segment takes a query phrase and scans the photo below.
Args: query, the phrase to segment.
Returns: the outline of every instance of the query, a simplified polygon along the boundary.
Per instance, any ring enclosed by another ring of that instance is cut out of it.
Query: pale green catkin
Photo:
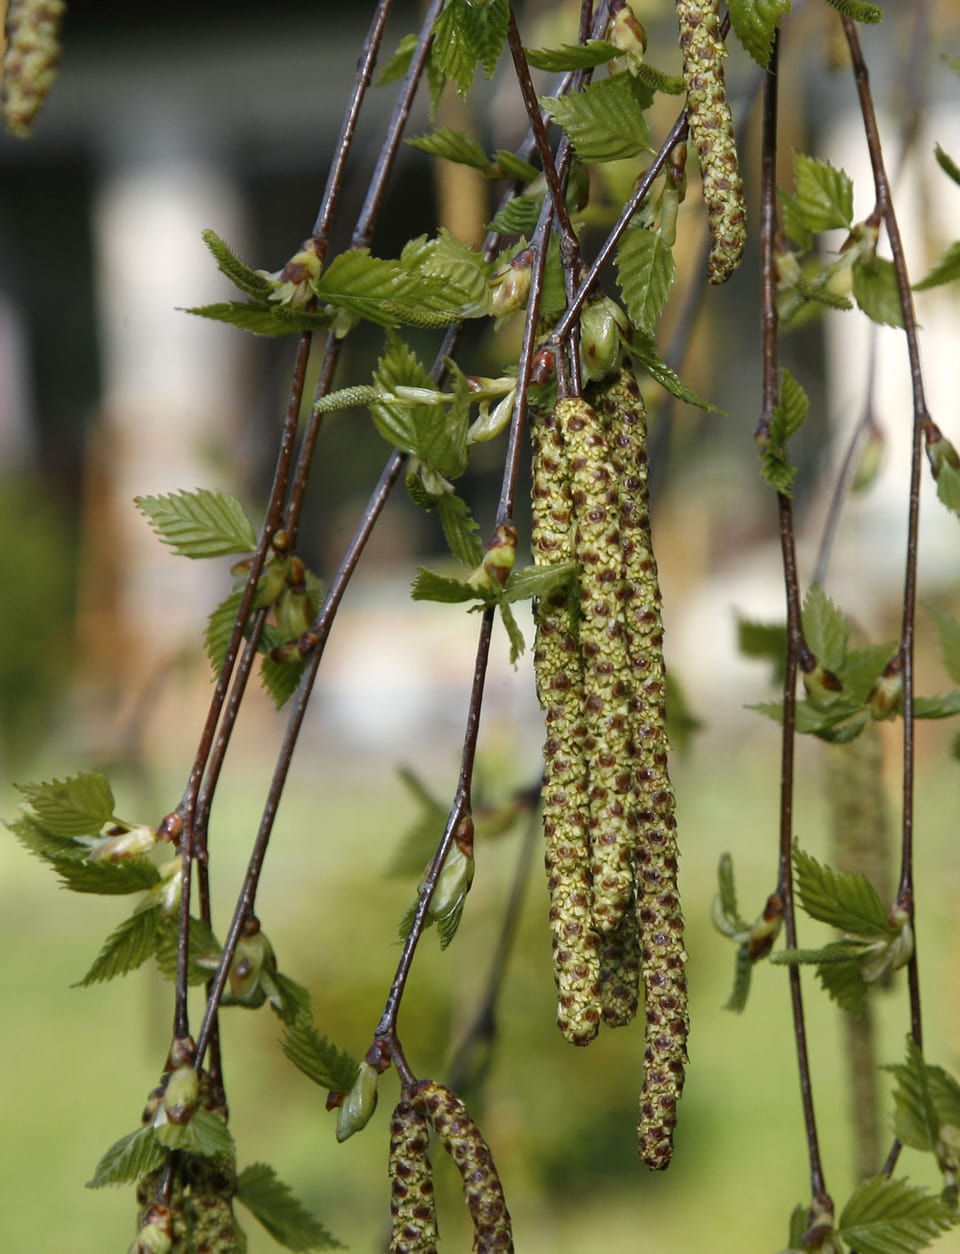
[[[511,1222],[500,1181],[490,1150],[477,1126],[470,1117],[462,1100],[443,1085],[430,1080],[423,1080],[416,1084],[411,1095],[412,1104],[425,1116],[461,1174],[465,1200],[474,1224],[474,1251],[478,1254],[506,1254],[514,1250]]]
[[[392,1254],[432,1254],[437,1248],[439,1238],[431,1163],[428,1157],[429,1129],[425,1115],[407,1100],[401,1100],[394,1110],[390,1127],[389,1173],[391,1184],[391,1209],[392,1229],[389,1249]]]
[[[6,129],[15,136],[26,139],[30,134],[35,117],[45,100],[56,78],[60,57],[59,27],[66,6],[63,0],[9,0],[6,15],[6,46],[3,56],[0,102]]]
[[[726,96],[722,63],[727,51],[720,35],[720,19],[717,0],[676,0],[684,78],[687,89],[687,114],[691,136],[699,156],[704,199],[712,241],[708,264],[709,281],[716,284],[726,281],[740,264],[746,239],[746,212],[732,117]]]
[[[635,813],[636,922],[639,930],[646,1025],[643,1084],[638,1131],[640,1157],[652,1168],[661,1169],[670,1163],[677,1105],[683,1088],[688,1022],[683,919],[677,888],[677,853],[674,793],[668,775],[661,600],[656,562],[651,545],[648,505],[645,409],[635,381],[627,369],[598,393],[597,404],[605,429],[618,488],[626,646],[632,675],[631,744]]]
[[[534,662],[538,695],[546,716],[542,802],[555,977],[558,993],[557,1023],[565,1038],[575,1045],[586,1045],[597,1033],[600,1020],[599,943],[593,927],[593,895],[590,872],[588,775],[584,753],[583,668],[579,642],[573,633],[567,594],[562,592],[540,599],[535,608],[536,632]],[[574,556],[568,466],[553,414],[539,419],[534,428],[532,503],[534,561],[538,564],[572,561]]]
[[[598,415],[584,398],[560,398],[554,415],[569,458],[575,553],[580,575],[580,644],[584,662],[584,749],[589,779],[591,868],[593,883],[593,911],[595,927],[603,934],[612,933],[632,907],[634,876],[632,857],[635,829],[629,752],[631,741],[630,712],[632,690],[621,605],[623,570],[619,524],[619,491],[608,444]]]
[[[614,932],[603,937],[601,943],[601,1011],[603,1020],[609,1027],[619,1027],[628,1025],[636,1017],[639,997],[640,947],[635,910],[630,910],[621,920]]]

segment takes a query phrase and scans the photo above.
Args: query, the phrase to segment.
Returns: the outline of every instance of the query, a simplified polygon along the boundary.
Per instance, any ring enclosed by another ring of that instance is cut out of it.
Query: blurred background
[[[0,814],[16,811],[14,783],[105,769],[125,818],[154,823],[179,801],[212,688],[199,640],[207,615],[231,587],[227,564],[176,559],[154,538],[131,498],[201,486],[234,492],[259,522],[292,371],[293,342],[260,340],[180,312],[230,295],[199,237],[210,226],[254,266],[278,270],[311,229],[373,4],[274,2],[154,7],[106,3],[67,10],[61,75],[29,141],[0,137]],[[779,745],[775,727],[743,707],[774,694],[764,667],[737,655],[737,615],[769,622],[783,617],[775,502],[758,475],[752,432],[759,411],[758,286],[749,258],[744,270],[700,306],[681,376],[726,411],[723,417],[662,403],[653,416],[654,532],[664,589],[668,660],[701,727],[675,761],[692,999],[691,1061],[674,1165],[653,1178],[635,1161],[634,1125],[643,1029],[604,1034],[588,1051],[570,1050],[556,1033],[539,847],[503,996],[487,1087],[474,1100],[505,1180],[519,1250],[580,1254],[596,1250],[774,1250],[786,1244],[789,1211],[806,1197],[805,1154],[783,971],[761,966],[744,1016],[725,1013],[734,953],[708,921],[718,855],[733,852],[744,914],[752,918],[774,886]],[[455,606],[413,605],[407,591],[418,564],[443,561],[439,527],[398,493],[390,502],[339,614],[281,810],[257,906],[283,971],[311,988],[317,1025],[355,1055],[367,1047],[399,954],[394,929],[416,888],[384,874],[417,809],[396,775],[406,765],[443,801],[453,795],[478,622]],[[150,971],[81,991],[72,988],[129,905],[67,895],[11,839],[0,844],[0,986],[5,1012],[0,1118],[8,1133],[0,1191],[0,1249],[95,1254],[126,1248],[135,1227],[132,1190],[83,1191],[104,1148],[134,1127],[166,1051],[172,991]],[[902,337],[853,314],[830,314],[790,334],[783,355],[811,395],[811,416],[794,449],[802,583],[809,583],[847,436],[870,396],[887,445],[879,478],[845,508],[825,587],[876,642],[898,635],[911,400]],[[381,1249],[387,1211],[386,1126],[396,1081],[386,1076],[380,1110],[365,1134],[337,1147],[323,1097],[279,1052],[276,1018],[238,1009],[225,1014],[225,1073],[241,1164],[267,1160],[351,1249]],[[942,59],[960,54],[960,18],[950,0],[890,7],[883,25],[863,31],[913,275],[920,278],[955,237],[960,191],[935,167],[935,141],[960,160],[960,81]],[[928,1059],[959,1070],[957,776],[949,724],[919,727],[918,900]],[[445,954],[426,936],[400,1020],[406,1051],[418,1073],[442,1077],[481,992],[523,835],[523,823],[485,849],[460,936]],[[837,49],[835,15],[819,3],[796,4],[783,66],[782,186],[791,186],[791,148],[828,158],[853,176],[858,219],[874,202],[853,87]],[[213,811],[215,926],[229,917],[286,719],[259,690],[250,692]],[[324,425],[302,530],[302,556],[324,577],[335,567],[389,450],[362,414],[346,413]],[[528,657],[513,669],[498,626],[483,717],[479,773],[485,797],[495,802],[538,779],[542,730]],[[373,241],[382,257],[441,222],[475,240],[492,210],[486,191],[405,148]],[[816,1098],[830,1191],[842,1201],[854,1181],[840,1021],[812,980],[808,992]],[[960,439],[956,378],[960,315],[955,284],[919,298],[928,404],[947,437]],[[957,524],[924,479],[920,600],[958,614]],[[515,146],[524,132],[511,77],[502,73],[478,92],[472,113],[445,98],[436,124],[471,128],[488,149]],[[394,97],[379,87],[365,104],[332,247],[346,247]],[[823,745],[800,744],[797,837],[817,857],[828,858]],[[660,346],[672,345],[700,255],[700,202],[692,193],[683,207],[678,252],[681,281]],[[481,445],[463,488],[486,534],[493,522],[503,447]],[[572,6],[542,2],[521,13],[524,43],[553,46],[576,37]],[[635,0],[657,66],[676,72],[672,5]],[[727,76],[749,151],[756,152],[755,77],[746,56],[734,49]],[[897,983],[878,1011],[881,1060],[899,1061],[908,1024],[904,988]],[[367,382],[383,340],[375,328],[349,337],[337,384]],[[470,1241],[456,1182],[439,1163],[444,1246],[464,1250]],[[467,340],[464,369],[493,375],[515,349],[515,326],[496,341]],[[929,615],[920,614],[919,692],[947,688]],[[895,831],[899,724],[881,727]],[[417,28],[421,6],[396,0],[384,47]],[[907,1151],[903,1173],[936,1188],[930,1163]],[[250,1254],[278,1248],[249,1221]],[[675,103],[654,113],[653,137],[666,133]],[[756,202],[756,155],[746,158],[748,192]],[[420,101],[408,134],[431,128]],[[410,336],[428,362],[436,341]],[[800,943],[826,939],[810,924]]]

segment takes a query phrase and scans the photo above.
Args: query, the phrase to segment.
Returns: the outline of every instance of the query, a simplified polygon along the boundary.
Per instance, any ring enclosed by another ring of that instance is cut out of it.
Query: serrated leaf
[[[669,393],[683,402],[697,407],[706,412],[721,414],[725,412],[701,397],[681,381],[676,373],[659,355],[652,339],[642,336],[636,336],[630,346],[631,356]]]
[[[106,981],[124,975],[140,966],[150,958],[154,952],[161,916],[161,908],[157,905],[138,911],[122,922],[109,936],[88,971],[75,987],[84,986]]]
[[[960,622],[946,611],[927,605],[926,608],[933,617],[937,626],[941,655],[944,665],[950,677],[955,683],[960,684]]]
[[[903,328],[903,315],[895,269],[892,261],[875,256],[870,262],[859,260],[854,263],[852,269],[853,280],[852,291],[858,305],[866,315],[879,324]]]
[[[751,57],[764,69],[768,68],[774,35],[783,17],[790,11],[791,0],[731,0],[729,7],[730,20],[739,41]]]
[[[918,291],[927,290],[957,280],[960,276],[960,240],[952,244],[944,255],[921,281],[915,285],[913,290]]]
[[[286,662],[278,661],[266,655],[261,662],[260,673],[261,682],[273,701],[277,709],[282,708],[298,689],[307,663],[304,659]]]
[[[936,719],[950,717],[960,713],[960,691],[954,690],[949,693],[933,697],[915,697],[913,704],[914,717],[922,719]]]
[[[781,950],[771,955],[770,960],[774,965],[809,965],[822,964],[826,966],[857,961],[863,956],[867,948],[866,942],[837,941],[819,948],[798,948]]]
[[[851,20],[862,23],[869,24],[879,23],[883,18],[883,12],[877,5],[860,0],[827,0],[839,13]]]
[[[350,1091],[359,1070],[359,1063],[317,1030],[307,1015],[299,1017],[286,1031],[280,1043],[284,1053],[308,1078],[321,1087],[344,1093]]]
[[[384,874],[392,876],[420,875],[435,851],[439,835],[443,831],[448,815],[448,807],[441,804],[426,788],[413,772],[406,768],[401,768],[398,772],[400,778],[417,803],[420,813],[416,821],[405,833]]]
[[[802,610],[802,625],[805,642],[822,666],[835,673],[839,673],[844,664],[849,630],[849,619],[827,595],[819,585],[814,584],[809,588],[804,600]]]
[[[814,734],[834,743],[841,742],[846,738],[835,730],[859,712],[860,706],[857,702],[839,700],[826,708],[819,708],[807,701],[799,701],[795,708],[795,726],[798,734]],[[748,704],[746,707],[779,723],[783,722],[783,705],[782,700]],[[852,740],[862,729],[862,724],[848,737]]]
[[[85,1185],[88,1189],[132,1183],[162,1165],[165,1157],[164,1150],[157,1140],[152,1126],[146,1124],[115,1142],[104,1154],[97,1165],[92,1179]]]
[[[503,590],[503,600],[509,603],[530,599],[536,597],[540,598],[569,585],[577,574],[577,564],[573,562],[560,562],[515,569],[509,576]]]
[[[217,267],[238,289],[251,296],[267,300],[273,289],[271,283],[263,275],[259,274],[240,259],[223,239],[210,229],[205,229],[201,234],[203,240],[216,261]]]
[[[809,1224],[809,1208],[799,1203],[791,1213],[788,1238],[789,1254],[794,1250],[801,1251],[803,1239]]]
[[[123,895],[143,891],[160,882],[160,875],[154,864],[144,857],[134,857],[117,862],[69,860],[58,864],[56,868],[63,886],[73,892],[103,895]]]
[[[251,552],[256,546],[256,535],[239,502],[232,496],[219,490],[198,489],[192,492],[183,491],[157,496],[135,498],[135,503],[161,541],[171,547],[174,553],[191,558],[203,558]]]
[[[956,1224],[958,1216],[948,1203],[903,1180],[885,1177],[874,1177],[863,1182],[857,1187],[842,1211],[836,1225],[837,1234],[860,1254],[910,1254],[923,1249],[936,1237]]]
[[[876,645],[863,646],[848,651],[840,674],[845,690],[852,701],[865,705],[878,678],[897,651],[898,645],[894,642],[883,642]]]
[[[938,143],[935,147],[935,158],[938,164],[953,182],[960,186],[960,167]]]
[[[453,556],[457,557],[467,568],[472,569],[479,565],[483,559],[483,546],[479,536],[479,528],[465,501],[454,493],[448,493],[441,498],[437,505],[437,510],[448,546]]]
[[[509,658],[511,665],[515,665],[525,649],[525,641],[521,630],[509,605],[502,596],[498,601],[498,605],[503,625],[507,633],[510,644],[510,651]]]
[[[434,23],[431,33],[432,40],[429,59],[432,104],[434,108],[444,85],[451,80],[460,95],[465,96],[471,88],[476,70],[477,57],[464,36],[461,10],[466,7],[464,0],[450,0],[439,13]]]
[[[455,477],[462,473],[467,461],[466,444],[467,414],[445,404],[379,402],[371,406],[371,415],[380,434],[399,449],[416,455],[431,469],[444,476]],[[433,380],[414,353],[395,334],[388,336],[387,350],[380,359],[375,377],[376,386],[385,393],[395,394],[397,387],[410,387],[434,390]]]
[[[487,229],[506,235],[528,236],[533,232],[538,222],[543,202],[543,196],[523,196],[513,197],[495,216],[488,225]]]
[[[329,329],[332,322],[332,315],[325,313],[309,313],[293,310],[276,303],[219,302],[199,307],[186,307],[181,311],[200,317],[225,323],[261,336],[274,337],[303,332]]]
[[[113,819],[114,798],[107,778],[99,770],[79,774],[61,781],[56,779],[35,784],[16,785],[17,790],[23,795],[41,826],[52,836],[71,837],[97,834],[105,824]]]
[[[304,1253],[312,1250],[344,1248],[302,1204],[292,1193],[288,1186],[280,1181],[271,1167],[263,1163],[254,1163],[244,1169],[237,1177],[236,1199],[244,1205],[279,1244],[290,1250]]]
[[[382,86],[404,77],[408,70],[419,41],[419,36],[415,33],[409,33],[400,40],[396,50],[381,71],[375,82],[375,86]]]
[[[676,267],[671,249],[664,242],[660,232],[633,225],[625,232],[617,253],[617,279],[630,320],[643,334],[652,338],[676,276]]]
[[[796,195],[778,189],[777,194],[780,205],[783,229],[788,239],[794,242],[802,252],[811,249],[813,241],[813,234],[807,226]]]
[[[762,623],[737,617],[738,649],[744,656],[770,662],[772,666],[772,681],[776,683],[782,681],[785,664],[787,644],[786,626],[782,623]]]
[[[539,172],[536,167],[509,149],[498,149],[495,154],[495,162],[503,176],[521,182],[530,182],[537,178]]]
[[[446,949],[452,942],[459,928],[462,918],[466,898],[465,894],[447,914],[436,920],[437,931],[441,950]]]
[[[243,590],[239,589],[226,597],[209,615],[204,633],[204,646],[214,672],[219,672],[223,664],[243,595]]]
[[[487,79],[492,77],[507,39],[510,19],[510,0],[488,0],[480,6],[467,0],[452,0],[459,8],[464,38]]]
[[[645,111],[652,103],[652,93],[629,74],[625,73],[591,84],[579,92],[574,92],[562,97],[541,97],[540,102],[546,113],[565,130],[581,159],[586,163],[601,163],[633,157],[647,150],[649,134]]]
[[[816,976],[825,991],[840,1009],[848,1014],[859,1017],[865,1013],[867,1002],[867,987],[862,976],[858,961],[824,963],[817,967]]]
[[[559,49],[535,49],[525,48],[524,52],[529,65],[533,68],[553,73],[562,73],[575,70],[590,69],[610,61],[621,54],[616,46],[604,40],[592,39],[581,45],[564,44]]]
[[[55,836],[46,831],[36,818],[23,809],[16,819],[3,824],[30,853],[55,866],[65,862],[85,860],[89,852],[89,847],[70,838]]]
[[[180,1125],[174,1124],[162,1117],[153,1124],[156,1140],[167,1149],[180,1151],[203,1158],[216,1158],[225,1157],[232,1160],[235,1152],[233,1137],[223,1117],[199,1106],[188,1122]]]
[[[876,890],[862,874],[836,871],[821,864],[795,844],[793,854],[797,888],[803,909],[811,917],[850,935],[869,937],[893,935],[895,931],[888,922],[887,911]]]
[[[470,293],[457,284],[456,278],[448,279],[424,266],[423,249],[417,249],[418,259],[387,260],[373,257],[367,249],[351,249],[337,256],[313,286],[321,299],[378,325],[393,327],[406,323],[411,325],[441,327],[485,312]]]
[[[903,1144],[925,1152],[931,1152],[936,1144],[941,1123],[950,1121],[937,1114],[931,1092],[929,1070],[921,1052],[912,1038],[908,1036],[905,1064],[888,1065],[884,1068],[895,1077],[896,1085],[894,1093],[894,1127],[896,1136]]]
[[[405,141],[409,146],[434,156],[486,172],[492,164],[485,150],[476,140],[464,133],[450,128],[438,128],[429,134],[408,139]]]
[[[953,513],[960,516],[960,470],[956,469],[948,462],[944,461],[941,465],[939,475],[936,482],[938,499]]]
[[[188,984],[198,985],[211,979],[218,966],[222,948],[209,927],[201,919],[191,915],[188,972]],[[170,980],[176,979],[178,954],[179,922],[177,918],[164,918],[160,922],[157,934],[154,956],[159,970],[164,977]]]
[[[443,575],[420,566],[411,587],[411,598],[416,601],[432,601],[442,603],[454,603],[478,599],[485,599],[483,593],[465,580]]]
[[[761,448],[761,470],[765,481],[781,495],[790,496],[797,469],[789,461],[786,455],[786,442],[801,426],[808,412],[809,402],[804,390],[787,367],[782,367],[780,374],[780,392],[778,401],[771,420],[769,430]]]
[[[277,971],[271,972],[263,971],[261,975],[261,983],[271,1007],[283,1022],[292,1024],[303,1014],[310,1014],[311,998],[308,990],[296,981]]]
[[[796,194],[793,206],[807,229],[813,232],[851,227],[853,210],[853,186],[851,178],[843,170],[800,153],[794,153],[794,169]]]

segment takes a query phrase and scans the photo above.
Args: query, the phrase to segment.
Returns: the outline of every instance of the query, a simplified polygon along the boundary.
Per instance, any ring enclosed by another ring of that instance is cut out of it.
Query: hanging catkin
[[[0,99],[6,129],[16,137],[29,137],[36,114],[43,104],[56,78],[60,57],[59,27],[66,6],[63,0],[9,0],[5,18],[6,45],[3,57]]]
[[[394,1110],[390,1127],[389,1173],[391,1184],[391,1209],[392,1229],[390,1247],[391,1254],[434,1254],[439,1240],[431,1163],[428,1157],[429,1131],[425,1115],[406,1100],[401,1100]]]
[[[563,1034],[572,1044],[585,1045],[597,1034],[600,1018],[599,942],[593,926],[593,895],[590,870],[588,777],[584,753],[583,666],[566,590],[540,599],[535,609],[536,633],[534,661],[538,695],[546,717],[542,802],[555,979],[558,992],[557,1022]],[[553,413],[539,419],[534,428],[532,503],[534,561],[539,564],[573,561],[574,553],[568,465]]]
[[[687,89],[687,115],[691,135],[699,156],[704,200],[712,242],[708,263],[708,276],[711,283],[723,283],[740,265],[746,237],[744,195],[738,160],[732,117],[726,96],[722,63],[727,51],[720,33],[720,21],[717,0],[676,0],[684,78]]]
[[[625,635],[631,675],[632,770],[635,804],[636,918],[639,932],[646,1024],[643,1083],[638,1131],[640,1157],[653,1169],[664,1168],[670,1161],[677,1103],[683,1087],[688,1022],[682,914],[677,889],[677,859],[675,801],[668,775],[661,600],[656,562],[651,548],[647,490],[646,421],[642,399],[632,375],[626,370],[598,393],[597,404],[607,436],[618,489],[623,576],[621,598],[625,613]]]

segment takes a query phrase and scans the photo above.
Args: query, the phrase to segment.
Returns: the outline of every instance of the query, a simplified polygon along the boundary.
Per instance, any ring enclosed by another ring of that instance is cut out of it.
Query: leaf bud
[[[802,671],[802,680],[809,702],[818,709],[823,709],[829,706],[836,696],[844,690],[842,681],[836,674],[826,668],[819,661],[815,660],[811,669]]]
[[[523,307],[526,303],[530,288],[533,259],[533,250],[525,247],[513,257],[492,276],[489,281],[491,296],[491,314],[497,318],[502,318]]]
[[[90,846],[90,861],[120,862],[127,859],[144,855],[154,848],[157,841],[157,831],[148,825],[137,825],[129,828],[117,826],[111,829],[105,836],[95,839]]]
[[[879,721],[894,717],[902,709],[903,689],[902,661],[898,653],[890,661],[874,685],[869,695],[868,704],[872,719]]]
[[[629,5],[623,5],[614,14],[608,26],[607,39],[625,55],[610,65],[612,70],[615,65],[621,72],[625,69],[635,72],[634,67],[643,61],[647,46],[647,38],[645,30]]]
[[[261,977],[264,972],[271,973],[276,970],[276,959],[271,945],[265,934],[260,930],[259,921],[253,915],[244,924],[244,933],[238,942],[228,976],[228,984],[223,996],[223,1005],[235,1004],[253,1008],[261,1007],[267,995],[261,984]]]
[[[545,348],[540,350],[534,355],[531,366],[530,382],[536,386],[545,386],[549,381],[555,370],[555,353],[550,349]]]
[[[313,611],[304,584],[294,587],[286,586],[279,596],[276,607],[277,626],[285,641],[294,641],[311,628],[313,617]]]
[[[183,872],[183,856],[178,854],[160,865],[157,869],[161,878],[159,883],[153,886],[147,899],[154,902],[158,896],[163,915],[168,918],[178,911],[182,896]]]
[[[483,559],[483,568],[491,579],[502,588],[512,571],[516,560],[518,537],[517,529],[510,523],[502,523],[497,525],[495,532],[485,551]]]
[[[196,1057],[196,1046],[192,1036],[188,1036],[174,1038],[171,1044],[165,1070],[174,1070],[181,1067],[194,1064]]]
[[[336,1134],[337,1141],[342,1142],[365,1127],[377,1106],[377,1092],[378,1070],[364,1059],[359,1065],[358,1071],[352,1087],[344,1097],[339,1107]]]
[[[752,927],[748,942],[748,954],[751,961],[755,962],[769,954],[781,930],[784,908],[782,899],[777,892],[768,897],[764,910]]]
[[[513,412],[517,388],[517,380],[510,378],[499,380],[483,380],[491,385],[499,385],[499,390],[488,396],[480,402],[478,416],[468,429],[467,436],[468,445],[487,441],[497,436],[509,425]],[[508,385],[505,392],[503,388],[504,384]]]
[[[588,380],[599,381],[619,366],[622,353],[622,343],[625,330],[625,317],[619,305],[609,297],[605,296],[586,304],[580,316],[580,352],[582,368]]]
[[[774,249],[773,261],[776,284],[778,291],[791,290],[797,286],[801,278],[801,268],[796,254],[781,241],[779,246]]]
[[[169,1254],[172,1249],[172,1236],[173,1228],[171,1207],[159,1204],[153,1204],[146,1210],[137,1236],[128,1249],[128,1254]]]
[[[141,1122],[145,1124],[152,1123],[163,1105],[164,1095],[164,1086],[160,1085],[153,1089],[148,1096],[146,1103],[141,1116]]]
[[[285,558],[274,557],[265,566],[258,582],[253,604],[253,609],[262,609],[274,605],[287,583],[287,563]]]
[[[670,150],[666,167],[666,173],[668,185],[676,189],[681,204],[685,198],[687,182],[686,175],[687,147],[686,142],[679,142]]]
[[[324,247],[318,239],[307,239],[279,272],[257,271],[257,274],[267,279],[275,290],[269,295],[272,301],[295,308],[301,308],[315,296],[314,285],[322,273]]]
[[[934,480],[938,480],[945,463],[955,470],[960,468],[960,458],[954,445],[940,433],[939,429],[935,428],[933,432],[927,433],[926,446],[926,452]]]
[[[183,830],[183,818],[176,810],[165,816],[160,822],[156,830],[156,841],[178,842]]]
[[[180,1126],[187,1124],[193,1116],[196,1109],[199,1090],[199,1075],[192,1065],[187,1064],[178,1067],[170,1073],[164,1091],[163,1108],[170,1123]]]

